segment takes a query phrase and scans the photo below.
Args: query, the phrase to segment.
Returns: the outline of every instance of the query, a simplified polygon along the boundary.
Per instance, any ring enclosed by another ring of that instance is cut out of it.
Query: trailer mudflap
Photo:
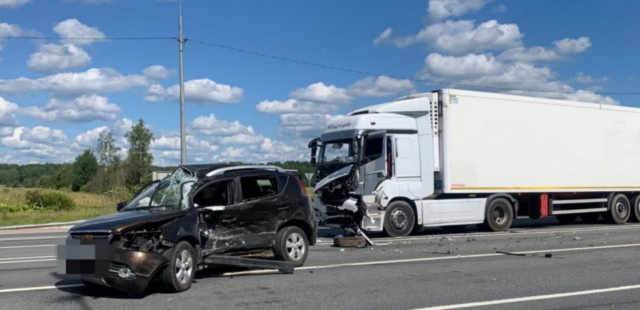
[[[281,272],[287,274],[292,274],[295,267],[293,263],[284,261],[279,261],[255,258],[242,257],[226,255],[208,255],[204,260],[205,264],[210,264],[231,266],[248,268],[253,269],[276,269]]]

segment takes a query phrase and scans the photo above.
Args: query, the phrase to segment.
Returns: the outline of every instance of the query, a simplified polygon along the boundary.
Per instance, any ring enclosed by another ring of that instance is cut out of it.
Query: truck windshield
[[[141,191],[124,209],[125,210],[160,208],[166,209],[171,208],[177,208],[184,209],[188,208],[188,204],[187,197],[196,178],[195,176],[183,169],[179,168],[170,176],[157,183],[154,183]]]
[[[354,149],[354,142],[350,138],[345,140],[329,141],[323,142],[320,153],[320,162],[327,163],[334,163],[355,162],[357,155]]]

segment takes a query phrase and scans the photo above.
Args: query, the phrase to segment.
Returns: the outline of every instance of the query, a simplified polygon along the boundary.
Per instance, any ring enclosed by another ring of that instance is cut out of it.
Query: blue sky
[[[185,0],[183,6],[185,45],[185,73],[187,104],[188,162],[308,160],[306,142],[321,131],[327,119],[364,106],[410,94],[446,87],[479,89],[601,103],[640,106],[640,96],[619,94],[638,91],[640,41],[636,39],[640,2],[628,0],[505,1],[497,0],[363,1],[234,1]],[[177,165],[180,160],[179,143],[178,64],[177,37],[177,2],[164,0],[0,0],[0,59],[0,163],[72,162],[83,149],[95,146],[99,132],[112,129],[124,156],[127,145],[123,134],[141,117],[157,137],[152,148],[157,165]],[[373,76],[288,62],[218,47],[211,44],[342,68],[371,72]],[[119,40],[133,37],[160,37],[152,40]],[[25,40],[14,37],[36,37],[41,39]],[[106,40],[81,40],[77,38],[102,38]]]

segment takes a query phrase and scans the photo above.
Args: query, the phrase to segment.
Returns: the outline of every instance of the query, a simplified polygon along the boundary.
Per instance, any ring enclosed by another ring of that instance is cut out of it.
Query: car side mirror
[[[317,164],[316,163],[316,156],[318,144],[319,139],[317,138],[312,140],[311,140],[308,145],[308,146],[311,150],[311,154],[310,163],[313,165]]]
[[[127,204],[127,202],[125,201],[120,201],[122,202],[118,202],[117,205],[117,211],[121,211]]]

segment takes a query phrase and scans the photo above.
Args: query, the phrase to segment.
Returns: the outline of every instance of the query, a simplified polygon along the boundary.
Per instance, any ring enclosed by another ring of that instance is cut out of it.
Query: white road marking
[[[336,264],[313,266],[298,267],[294,270],[305,270],[328,269],[347,267],[383,265],[432,261],[439,261],[457,259],[481,258],[503,256],[508,256],[508,254],[500,253],[485,253],[483,254],[458,255],[427,257],[408,259],[387,260]],[[554,249],[511,252],[513,254],[533,254],[555,252],[569,252],[595,250],[622,248],[640,247],[640,243],[636,243],[634,244],[612,245],[574,248]],[[223,273],[222,276],[250,275],[251,274],[263,274],[276,273],[279,271],[272,269],[268,269],[266,270],[253,270],[233,272]]]
[[[54,289],[69,288],[85,286],[82,284],[70,284],[68,285],[49,286],[31,287],[18,288],[6,289],[0,289],[0,293],[22,292],[28,291],[47,290]]]
[[[57,245],[55,244],[45,244],[43,245],[27,245],[9,246],[4,246],[0,247],[0,249],[11,249],[24,248],[28,248],[47,247],[53,247]]]
[[[540,300],[552,299],[588,295],[607,293],[631,290],[640,289],[640,285],[630,285],[626,286],[623,286],[599,289],[586,290],[582,291],[571,292],[551,294],[506,299],[489,301],[467,303],[421,308],[415,310],[439,310],[456,309],[492,306],[502,304],[516,303]]]
[[[26,260],[41,259],[45,259],[45,258],[49,259],[56,258],[56,256],[36,256],[32,257],[14,257],[4,258],[0,258],[0,263],[1,261],[18,260]]]
[[[66,238],[66,235],[60,235],[58,236],[48,236],[28,237],[24,237],[6,238],[2,238],[1,237],[0,242],[15,241],[23,241],[36,240],[55,239],[62,239]]]

